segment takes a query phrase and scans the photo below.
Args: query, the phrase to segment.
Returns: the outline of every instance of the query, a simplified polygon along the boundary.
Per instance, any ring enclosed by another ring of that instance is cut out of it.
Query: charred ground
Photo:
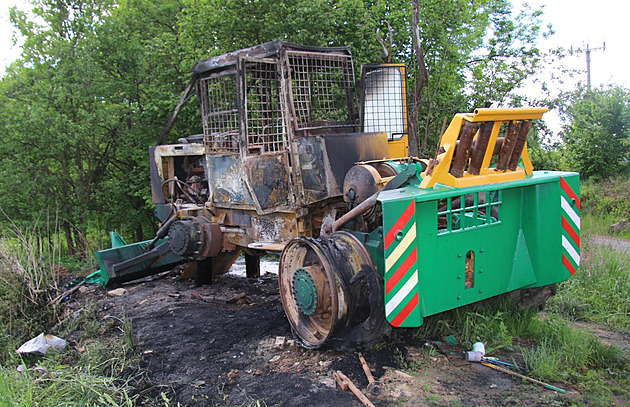
[[[93,291],[102,312],[132,319],[142,359],[143,378],[138,385],[138,391],[144,396],[155,398],[164,393],[173,405],[195,406],[250,405],[273,405],[362,406],[353,395],[338,388],[330,376],[333,371],[341,370],[363,390],[368,384],[355,353],[342,353],[331,350],[304,350],[291,340],[291,331],[278,297],[277,276],[268,273],[257,279],[247,279],[230,275],[218,277],[212,285],[198,288],[190,281],[176,279],[172,274],[155,280],[125,285],[126,293],[119,297],[109,297],[103,289]],[[376,406],[402,405],[505,406],[569,405],[581,399],[579,391],[568,388],[567,395],[560,395],[548,390],[516,380],[480,365],[467,362],[458,354],[456,345],[445,355],[425,345],[434,338],[422,338],[413,330],[397,330],[392,336],[364,354],[385,391],[378,397],[370,397]],[[518,351],[496,355],[505,360],[521,361]],[[276,337],[288,338],[283,350],[276,348]],[[532,346],[527,343],[520,343],[514,348]]]

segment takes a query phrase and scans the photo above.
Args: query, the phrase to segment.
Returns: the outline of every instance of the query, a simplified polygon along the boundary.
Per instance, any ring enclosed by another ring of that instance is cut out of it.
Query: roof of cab
[[[235,65],[239,57],[266,58],[277,54],[282,50],[301,51],[310,52],[308,51],[335,53],[342,53],[347,55],[351,55],[350,48],[346,46],[340,47],[327,47],[307,46],[294,44],[283,41],[278,40],[235,51],[218,56],[212,57],[197,63],[193,70],[193,76],[200,76],[208,72],[234,65]]]

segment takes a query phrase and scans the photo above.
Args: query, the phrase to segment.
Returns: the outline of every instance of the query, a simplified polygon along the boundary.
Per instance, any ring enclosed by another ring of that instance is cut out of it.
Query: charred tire
[[[378,275],[367,250],[354,236],[346,232],[336,232],[329,237],[315,239],[301,237],[291,240],[282,253],[279,271],[279,285],[280,295],[287,318],[299,343],[309,349],[318,348],[325,344],[330,345],[339,350],[344,350],[373,345],[390,332],[391,328],[384,318],[383,301],[383,279]]]

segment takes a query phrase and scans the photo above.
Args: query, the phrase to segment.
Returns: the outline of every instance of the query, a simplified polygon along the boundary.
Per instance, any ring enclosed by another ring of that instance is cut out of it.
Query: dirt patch
[[[590,235],[593,242],[599,245],[604,245],[609,246],[621,253],[630,254],[630,240],[617,237],[598,235]]]
[[[630,335],[612,330],[604,325],[599,324],[592,322],[572,321],[568,323],[573,327],[589,332],[596,336],[605,344],[618,347],[630,355]]]
[[[141,391],[153,396],[165,392],[174,404],[189,406],[256,405],[256,400],[267,406],[362,406],[350,392],[341,391],[330,376],[333,371],[341,370],[362,390],[369,385],[356,353],[342,353],[329,350],[307,350],[295,345],[278,296],[277,275],[266,274],[256,280],[228,275],[217,278],[213,285],[195,288],[191,282],[178,280],[168,277],[147,282],[124,285],[126,292],[120,297],[109,296],[101,289],[90,295],[96,295],[103,313],[127,317],[132,319],[146,374]],[[565,396],[521,381],[476,363],[465,362],[460,349],[448,350],[445,355],[426,343],[431,341],[416,336],[414,329],[395,330],[391,338],[363,354],[384,388],[380,397],[369,396],[376,406],[443,406],[520,406],[563,405],[581,399],[581,394],[561,384],[551,383],[570,390]],[[504,353],[496,356],[504,360],[521,360],[518,353]],[[276,347],[277,337],[286,338],[286,344],[281,350]]]

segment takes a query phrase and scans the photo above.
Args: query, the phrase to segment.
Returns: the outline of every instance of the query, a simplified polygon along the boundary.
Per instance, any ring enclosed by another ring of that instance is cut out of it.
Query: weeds
[[[610,231],[609,227],[613,224],[621,220],[630,220],[630,181],[626,178],[619,177],[617,178],[596,182],[584,181],[581,186],[583,229],[591,234],[604,235],[613,235],[625,238],[630,239],[630,230],[614,233]]]
[[[590,320],[606,324],[623,331],[630,333],[630,256],[619,252],[609,246],[597,246],[586,239],[584,246],[584,256],[579,270],[572,278],[561,284],[560,289],[557,294],[549,303],[550,309],[572,320]]]
[[[600,340],[591,334],[568,326],[565,322],[557,318],[552,318],[547,320],[542,324],[540,332],[532,339],[537,339],[537,346],[530,350],[525,350],[524,355],[525,362],[533,374],[543,379],[558,380],[573,382],[577,382],[582,379],[584,373],[592,369],[623,369],[629,362],[621,349],[611,346],[602,344]]]
[[[54,239],[44,239],[26,232],[15,229],[11,238],[0,239],[0,324],[13,336],[20,338],[31,335],[42,330],[54,321],[58,315],[57,307],[49,306],[52,295],[57,292],[57,281],[55,277],[55,260],[58,253],[56,244]]]
[[[441,338],[453,334],[464,348],[470,348],[474,342],[480,341],[485,343],[487,352],[491,353],[499,348],[512,348],[514,337],[525,337],[538,330],[541,322],[536,318],[537,310],[518,310],[507,297],[501,297],[496,299],[460,308],[425,319],[424,324],[417,330],[415,336],[423,338]]]
[[[132,382],[136,381],[139,358],[134,351],[135,337],[131,321],[126,319],[99,318],[95,306],[88,306],[61,319],[63,308],[50,303],[58,291],[59,250],[58,242],[37,230],[24,231],[14,228],[9,236],[0,237],[0,363],[0,406],[79,406],[92,405],[115,406],[133,406],[137,398]],[[50,352],[44,357],[29,355],[19,356],[14,352],[20,344],[41,332],[54,333],[69,340],[68,348],[60,352]]]

